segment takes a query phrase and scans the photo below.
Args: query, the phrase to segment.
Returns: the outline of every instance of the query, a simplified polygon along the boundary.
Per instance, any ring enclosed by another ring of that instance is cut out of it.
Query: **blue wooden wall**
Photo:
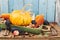
[[[31,8],[33,12],[37,15],[38,14],[44,14],[45,18],[45,20],[48,20],[50,22],[54,22],[55,10],[55,0],[0,0],[0,15],[1,13],[5,13],[12,12],[14,10],[18,10],[22,9],[24,5],[28,4],[32,4],[32,7]],[[28,9],[30,7],[28,6],[26,9]]]

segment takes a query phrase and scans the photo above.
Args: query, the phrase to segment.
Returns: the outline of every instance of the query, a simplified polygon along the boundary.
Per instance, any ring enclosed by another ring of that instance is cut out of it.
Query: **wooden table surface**
[[[25,36],[27,37],[22,37],[24,36],[20,37],[18,36],[13,38],[9,38],[5,37],[5,38],[0,37],[0,40],[60,40],[60,27],[57,25],[50,24],[53,26],[55,26],[53,27],[57,30],[58,34],[57,36],[52,36],[40,35],[37,36],[37,35],[31,37]],[[39,36],[40,36],[40,37],[39,38]]]

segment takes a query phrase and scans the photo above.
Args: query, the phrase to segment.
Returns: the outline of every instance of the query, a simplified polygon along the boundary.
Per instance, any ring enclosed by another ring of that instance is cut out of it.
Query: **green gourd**
[[[13,25],[11,26],[12,28],[17,27],[20,31],[27,32],[32,34],[36,34],[37,35],[41,33],[42,27],[41,25],[39,28],[32,28],[20,26],[15,26]]]

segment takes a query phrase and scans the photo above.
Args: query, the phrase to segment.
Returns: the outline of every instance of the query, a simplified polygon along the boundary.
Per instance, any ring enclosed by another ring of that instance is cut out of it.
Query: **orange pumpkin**
[[[31,12],[28,12],[20,10],[17,10],[13,11],[10,15],[10,22],[14,25],[21,25],[25,26],[30,24],[32,19],[30,13]]]
[[[0,17],[0,18],[9,19],[10,15],[11,14],[2,14]]]
[[[44,20],[44,15],[37,15],[35,20],[37,24],[36,23],[36,27],[37,27],[42,24],[43,24]]]

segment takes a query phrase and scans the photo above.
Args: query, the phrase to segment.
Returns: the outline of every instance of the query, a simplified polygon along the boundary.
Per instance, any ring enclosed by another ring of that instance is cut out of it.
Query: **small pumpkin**
[[[0,18],[9,19],[10,15],[11,14],[2,14],[1,13]]]
[[[44,22],[44,15],[37,15],[35,19],[36,23],[36,27],[38,27],[38,26],[43,24]]]

